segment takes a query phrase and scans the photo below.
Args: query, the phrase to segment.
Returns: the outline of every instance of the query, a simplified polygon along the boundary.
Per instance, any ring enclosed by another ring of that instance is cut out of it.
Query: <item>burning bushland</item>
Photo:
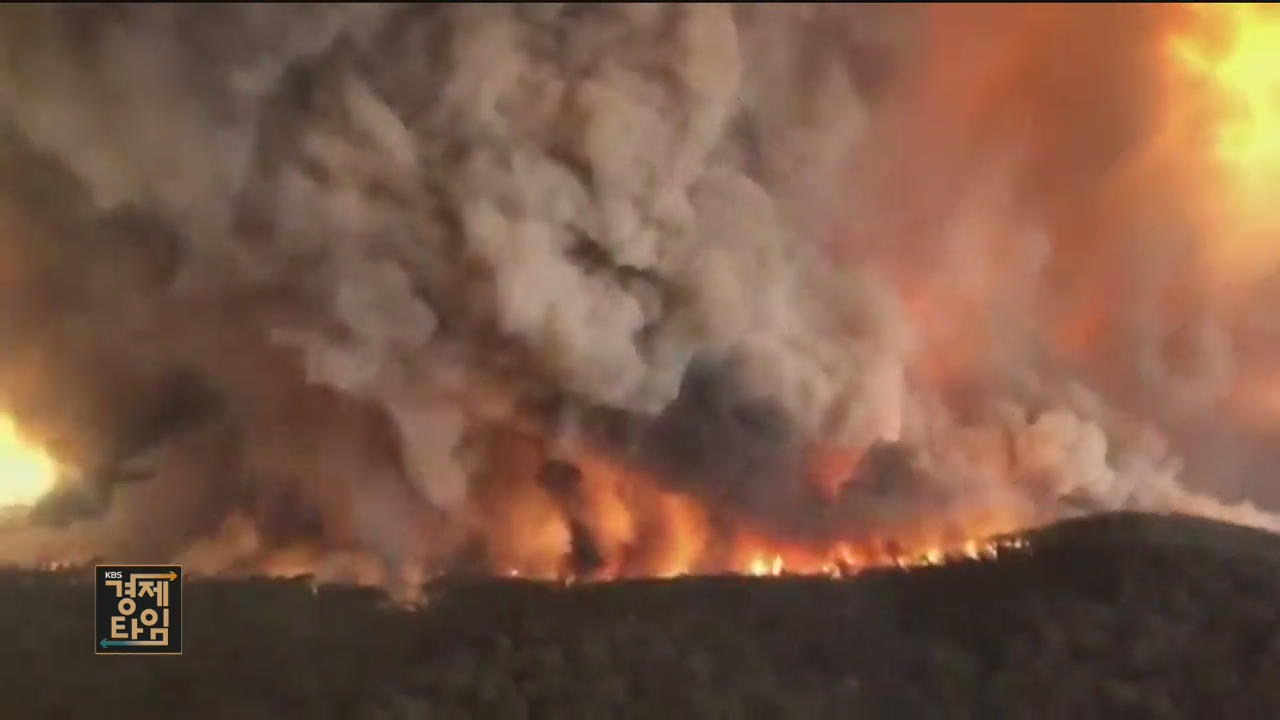
[[[2,561],[181,560],[194,572],[313,572],[332,579],[407,582],[441,570],[598,577],[785,568],[818,571],[917,556],[1075,512],[1119,508],[1192,512],[1275,529],[1278,495],[1263,473],[1277,457],[1276,221],[1264,197],[1278,177],[1272,57],[1277,22],[1269,11],[1158,6],[1006,7],[558,5],[6,7],[0,69],[0,397],[27,445],[52,457],[0,497],[32,506],[3,531]]]

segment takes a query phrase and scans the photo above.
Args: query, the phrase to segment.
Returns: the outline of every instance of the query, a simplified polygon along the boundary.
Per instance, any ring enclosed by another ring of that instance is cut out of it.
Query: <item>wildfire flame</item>
[[[54,487],[58,473],[57,464],[45,450],[27,441],[21,434],[14,420],[6,415],[0,415],[0,507],[31,505]]]
[[[729,572],[733,574],[761,578],[789,576],[825,576],[833,578],[850,577],[876,567],[896,567],[906,569],[941,566],[956,563],[995,560],[1012,552],[1028,550],[1029,544],[1026,539],[1018,537],[999,537],[980,539],[971,539],[953,547],[936,546],[909,553],[902,553],[892,556],[879,556],[859,550],[848,544],[840,544],[824,555],[819,555],[791,552],[792,557],[788,558],[781,552],[771,550],[753,552],[743,566]],[[525,574],[516,569],[510,569],[500,574],[510,578],[524,578]],[[571,574],[555,578],[565,584],[572,584],[582,579]],[[660,575],[665,578],[692,575],[688,572]],[[607,580],[612,578],[603,577],[596,580]]]
[[[1280,173],[1280,15],[1273,8],[1252,4],[1224,4],[1196,7],[1211,23],[1225,21],[1230,39],[1225,50],[1216,51],[1201,37],[1184,35],[1174,36],[1173,45],[1175,53],[1194,72],[1211,81],[1220,91],[1220,95],[1233,106],[1233,111],[1222,119],[1216,133],[1216,151],[1223,163],[1235,169],[1247,181],[1273,184]]]
[[[847,577],[873,567],[892,565],[902,568],[915,568],[946,565],[955,562],[993,560],[1008,552],[1027,549],[1029,545],[1025,539],[1014,537],[971,539],[955,547],[934,546],[918,551],[885,558],[876,558],[857,551],[849,545],[841,544],[820,561],[801,562],[797,564],[788,563],[781,554],[760,552],[755,554],[739,574],[757,577],[775,577],[785,575],[826,575],[832,577]]]
[[[1190,27],[1169,38],[1176,73],[1184,84],[1176,94],[1186,102],[1174,111],[1190,119],[1189,131],[1195,134],[1200,124],[1210,135],[1208,166],[1214,181],[1203,186],[1215,235],[1214,254],[1232,277],[1270,268],[1280,257],[1274,235],[1279,228],[1271,204],[1280,182],[1280,14],[1275,7],[1256,4],[1209,4],[1193,6],[1194,21]],[[1184,148],[1187,137],[1177,139]]]
[[[781,556],[774,554],[771,559],[763,555],[758,555],[752,559],[746,573],[755,576],[762,576],[769,575],[776,576],[782,574],[784,567],[784,562]]]

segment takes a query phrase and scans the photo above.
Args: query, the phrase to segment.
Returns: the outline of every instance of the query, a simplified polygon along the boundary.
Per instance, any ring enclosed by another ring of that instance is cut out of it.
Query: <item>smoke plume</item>
[[[1159,45],[1176,13],[1165,7],[430,5],[13,7],[0,23],[0,399],[22,426],[73,470],[27,521],[0,534],[0,561],[101,557],[132,561],[180,559],[205,572],[302,566],[333,578],[413,581],[423,571],[469,566],[534,573],[658,573],[724,568],[746,537],[820,548],[836,543],[941,542],[1106,507],[1188,511],[1278,528],[1276,518],[1246,502],[1280,503],[1258,470],[1274,457],[1275,422],[1236,412],[1241,384],[1273,354],[1275,325],[1248,324],[1201,269],[1205,229],[1192,211],[1185,159],[1156,142],[1167,107]]]

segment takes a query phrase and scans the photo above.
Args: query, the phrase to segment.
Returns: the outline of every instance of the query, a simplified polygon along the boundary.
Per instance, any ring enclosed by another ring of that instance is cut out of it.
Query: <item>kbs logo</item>
[[[98,565],[95,570],[96,628],[95,654],[181,654],[181,594],[182,566],[156,565]]]

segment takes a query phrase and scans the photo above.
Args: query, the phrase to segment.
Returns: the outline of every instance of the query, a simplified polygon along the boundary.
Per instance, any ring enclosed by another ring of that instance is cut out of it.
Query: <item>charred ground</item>
[[[1189,518],[1113,515],[1062,524],[1031,535],[1032,549],[998,559],[907,571],[880,571],[845,580],[710,578],[561,586],[519,581],[451,581],[433,586],[429,608],[412,613],[389,608],[371,591],[276,581],[191,581],[186,588],[185,655],[155,659],[92,656],[91,592],[87,573],[7,573],[0,580],[0,636],[7,640],[0,686],[2,717],[453,718],[637,717],[1080,718],[1271,717],[1280,700],[1280,540],[1271,535]]]

